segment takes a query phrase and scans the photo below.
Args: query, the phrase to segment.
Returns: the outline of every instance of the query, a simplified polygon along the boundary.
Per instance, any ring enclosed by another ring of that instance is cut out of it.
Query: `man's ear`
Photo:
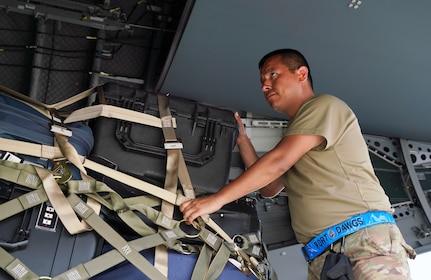
[[[308,77],[308,68],[306,66],[302,66],[297,69],[298,76],[301,82],[302,81],[303,81],[307,79]]]

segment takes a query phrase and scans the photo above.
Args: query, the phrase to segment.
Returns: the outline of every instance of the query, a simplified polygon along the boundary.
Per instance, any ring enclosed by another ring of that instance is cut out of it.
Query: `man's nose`
[[[271,89],[272,88],[271,83],[267,80],[263,80],[265,81],[262,81],[261,89],[264,93],[265,92]]]

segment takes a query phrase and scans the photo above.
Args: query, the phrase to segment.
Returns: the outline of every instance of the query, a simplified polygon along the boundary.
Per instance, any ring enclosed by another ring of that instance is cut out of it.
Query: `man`
[[[326,274],[333,265],[328,264],[324,265],[326,257],[331,252],[343,252],[350,259],[351,271],[346,273],[348,280],[353,275],[354,279],[410,279],[407,257],[414,258],[415,252],[404,240],[391,215],[393,211],[388,198],[373,171],[367,148],[356,117],[349,107],[336,97],[327,94],[315,95],[313,91],[312,79],[309,66],[304,56],[298,51],[291,49],[280,49],[269,53],[262,58],[259,65],[262,88],[266,100],[273,109],[290,117],[286,134],[276,147],[260,158],[256,154],[250,141],[245,133],[239,115],[235,114],[240,130],[237,143],[247,169],[243,174],[213,195],[184,202],[180,207],[185,219],[191,222],[197,217],[214,212],[226,204],[256,190],[260,190],[262,196],[271,197],[276,195],[285,188],[289,201],[293,229],[299,242],[305,245],[303,249],[304,256],[309,263],[308,270],[308,279],[335,279]]]

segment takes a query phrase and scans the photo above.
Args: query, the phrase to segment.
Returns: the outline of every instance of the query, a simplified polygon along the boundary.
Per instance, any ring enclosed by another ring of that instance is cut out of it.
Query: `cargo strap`
[[[174,122],[169,109],[167,98],[159,94],[158,99],[159,112],[161,119],[161,126],[165,141],[165,148],[170,147],[166,149],[167,159],[164,189],[172,193],[176,193],[178,181],[178,170],[179,156],[182,155],[181,149],[183,145],[178,145],[178,143],[173,126]],[[155,247],[154,260],[154,266],[160,270],[164,275],[168,276],[168,252],[166,247],[160,245]],[[172,219],[174,212],[174,205],[164,200],[163,199],[161,206],[162,213]],[[171,144],[175,144],[167,146],[166,144]],[[159,230],[164,229],[159,227]]]
[[[249,256],[240,248],[236,244],[232,238],[223,231],[207,214],[199,218],[201,220],[218,233],[227,242],[231,245],[231,250],[235,252],[246,265],[243,265],[241,270],[246,273],[250,273],[250,269],[259,278],[258,274],[259,274],[257,266],[258,262],[255,258]],[[175,133],[171,114],[169,108],[168,96],[164,94],[159,93],[158,96],[159,111],[162,121],[162,128],[165,139],[165,143],[175,143],[179,144]],[[183,155],[180,150],[179,167],[178,174],[186,199],[195,198],[195,194]],[[201,271],[199,277],[206,274]],[[214,270],[210,266],[208,272]],[[217,262],[220,257],[219,252],[217,252],[218,257]],[[230,254],[226,256],[226,262],[229,257]],[[221,273],[220,268],[217,272]],[[177,204],[180,205],[183,201]],[[199,265],[195,266],[199,268]]]
[[[99,234],[110,244],[127,260],[143,273],[151,279],[168,279],[150,263],[118,233],[109,225],[85,203],[77,196],[75,194],[71,194],[67,197],[70,203],[73,207],[75,211],[93,227],[95,231]]]
[[[52,173],[48,170],[40,167],[35,166],[35,169],[41,180],[42,180],[44,189],[51,203],[63,224],[69,233],[73,235],[82,232],[85,230],[89,231],[92,229],[85,223],[81,223],[81,221],[77,218],[75,213],[68,202],[62,191],[55,180]]]
[[[132,122],[161,128],[161,123],[159,118],[151,115],[111,105],[100,104],[87,107],[73,111],[64,121],[65,124],[71,123],[79,121],[88,120],[100,117],[113,118],[126,121],[130,121]]]
[[[78,220],[73,210],[68,204],[62,192],[50,171],[36,166],[30,166],[25,170],[16,169],[16,164],[11,162],[0,160],[5,165],[1,165],[0,174],[1,178],[8,180],[33,189],[36,189],[40,187],[44,188],[45,194],[43,194],[40,190],[28,195],[23,196],[27,201],[20,200],[21,203],[34,206],[35,202],[39,204],[43,202],[41,198],[48,197],[53,205],[56,209],[57,213],[70,234],[74,234],[85,231],[92,230],[85,224]],[[18,206],[16,210],[20,210],[17,201],[12,200],[5,203],[7,206],[0,205],[0,207],[6,207],[14,205]],[[15,211],[14,208],[7,209],[7,212]]]
[[[92,106],[81,111],[77,110],[75,115],[71,114],[69,119],[66,118],[66,122],[71,122],[76,121],[82,118],[89,119],[89,112],[94,117],[103,116],[124,119],[158,127],[165,122],[170,124],[171,128],[164,130],[165,138],[171,139],[172,134],[176,140],[174,131],[175,121],[170,115],[168,119],[159,119],[149,115],[129,110],[107,105],[102,105],[97,107],[95,115],[91,111]],[[185,196],[177,195],[168,191],[163,193],[160,188],[136,179],[136,183],[134,187],[160,198],[167,203],[174,205],[179,205],[184,201],[194,197],[194,191],[190,180],[182,153],[179,153],[178,172]],[[116,180],[119,177],[107,175],[112,174],[113,170],[84,159],[77,154],[73,147],[67,142],[67,138],[63,135],[56,134],[56,139],[60,146],[60,154],[65,156],[82,172],[84,179],[86,175],[84,167],[92,169]],[[37,107],[41,107],[40,110],[44,109],[52,112],[78,101],[93,94],[97,88],[99,91],[100,87],[95,87],[64,101],[51,105],[44,104],[0,85],[0,89],[5,91],[20,99],[33,104]],[[247,263],[247,267],[253,266],[258,262],[252,257],[250,258],[242,249],[238,247],[226,233],[206,215],[202,219],[222,237],[228,242],[230,250],[234,252]],[[7,150],[23,154],[27,152],[32,155],[47,158],[59,157],[59,153],[58,149],[41,145],[26,143],[31,145],[22,145],[26,148],[21,147],[16,150],[12,148]],[[118,180],[128,185],[136,178],[129,176],[125,176],[125,181]],[[162,101],[162,105],[165,109],[169,110],[165,97]],[[16,141],[12,140],[15,146]],[[102,168],[106,172],[101,172]],[[8,145],[12,144],[9,141]]]
[[[99,105],[90,106],[76,110],[69,114],[63,122],[64,124],[96,118],[101,116],[109,118],[114,118],[161,128],[161,123],[159,118],[151,115],[110,105],[101,104]],[[49,118],[52,118],[52,113],[77,102],[92,95],[97,93],[103,87],[101,86],[93,87],[67,99],[54,104],[47,104],[40,102],[25,95],[2,85],[0,85],[0,90],[5,92],[14,97],[25,102],[32,107]]]
[[[39,277],[17,258],[15,258],[11,255],[5,250],[1,247],[0,248],[0,267],[15,279],[26,280],[34,280],[39,279]]]
[[[5,92],[14,97],[25,102],[49,118],[51,118],[51,112],[57,111],[65,107],[75,103],[86,98],[90,96],[94,93],[96,93],[96,89],[100,86],[91,88],[73,96],[67,99],[54,104],[46,104],[38,101],[30,97],[2,85],[0,85],[0,90]]]
[[[130,247],[128,243],[104,221],[100,218],[98,214],[75,194],[71,193],[65,202],[68,205],[72,205],[74,211],[90,225],[94,228],[95,231],[99,234],[131,263],[146,275],[152,279],[167,279],[157,270],[137,251]],[[16,214],[17,210],[1,209],[11,205],[17,204],[22,201],[23,205],[21,209],[27,209],[41,203],[47,199],[48,195],[43,195],[44,188],[41,186],[47,181],[38,177],[41,168],[35,166],[5,161],[1,160],[0,171],[1,178],[16,183],[24,183],[21,185],[33,188],[38,188],[36,199],[35,198],[36,191],[31,192],[11,201],[0,205],[0,209],[9,214],[2,214],[2,217],[6,218]],[[17,271],[22,273],[24,268],[26,272],[23,275],[29,271],[23,263],[17,259],[12,257],[14,262],[6,261],[1,263],[3,269],[16,278]],[[11,256],[2,247],[0,253],[0,257],[6,260],[10,260]],[[20,277],[16,279],[38,279],[38,277],[34,278],[22,278]],[[43,176],[47,175],[42,171]],[[39,199],[39,194],[43,199]]]
[[[179,205],[185,200],[190,199],[181,195],[177,195],[168,191],[124,173],[117,171],[105,166],[92,161],[88,159],[84,159],[83,166],[88,169],[93,170],[113,179],[154,196],[167,201],[172,204]],[[209,217],[206,224],[215,231],[226,241],[232,246],[231,251],[236,252],[244,261],[246,265],[256,267],[257,262],[254,257],[250,257],[237,246],[235,244],[232,238]],[[0,144],[3,150],[3,143],[7,143],[10,152],[22,153],[22,150],[30,151],[30,155],[39,157],[42,150],[42,145],[29,143],[16,140],[11,140],[0,138]],[[21,149],[20,146],[25,146],[25,149]],[[252,270],[253,274],[257,271]]]
[[[121,244],[122,239],[119,240],[116,232],[111,229],[98,215],[73,193],[69,195],[68,200],[73,206],[75,211],[82,211],[77,213],[83,218],[106,240],[118,250],[122,250],[127,245]],[[9,175],[7,179],[17,182],[33,182],[30,184],[25,184],[29,187],[37,188],[42,191],[44,190],[41,186],[43,181],[35,177],[37,173],[34,166],[5,161],[1,161],[0,170],[0,174],[9,174],[14,173],[15,177]],[[220,266],[223,268],[230,253],[229,247],[225,245],[223,241],[211,232],[202,227],[197,235],[209,246],[218,251],[209,269],[205,274],[214,275],[221,273]],[[172,229],[159,232],[166,242],[162,243],[169,246],[181,237],[190,237],[185,234],[178,234],[178,227],[179,223],[174,223]],[[102,262],[94,261],[97,265],[97,269],[92,267],[92,271],[100,271],[98,273],[107,269],[113,265],[109,262]],[[85,279],[86,274],[82,275],[82,268],[77,267],[68,272],[75,276],[84,277],[79,279]],[[89,186],[87,181],[77,181],[79,183],[85,183],[87,191],[91,192],[95,192],[94,186]],[[72,191],[76,188],[76,181],[72,180],[67,183]],[[136,265],[133,261],[133,255],[129,257],[124,256],[118,261],[120,262],[125,259]],[[14,260],[22,266],[24,265],[18,260]],[[201,270],[201,260],[197,267]],[[154,273],[145,268],[146,273]],[[99,188],[98,191],[107,191],[103,188]],[[23,200],[21,197],[11,201]],[[22,195],[22,197],[29,196],[29,194]],[[30,205],[25,208],[27,208],[35,205]],[[94,272],[89,275],[94,276]],[[137,267],[142,271],[143,268]],[[102,182],[98,185],[104,185]],[[154,278],[157,279],[165,279],[163,278]],[[199,279],[207,279],[205,278],[196,278]],[[99,261],[103,258],[99,257]],[[8,273],[12,273],[9,269]],[[10,216],[15,213],[10,213]],[[147,262],[146,266],[150,265]],[[27,178],[34,178],[30,180]],[[103,260],[109,256],[107,255]],[[15,172],[9,172],[14,170]],[[158,236],[153,234],[152,236]]]
[[[58,185],[54,179],[49,176],[53,175],[40,170],[44,174],[39,174],[44,178],[45,182],[44,187],[52,203],[59,207],[58,214],[70,234],[74,234],[85,231],[92,230],[86,224],[85,222],[78,221],[76,215],[69,206],[64,206],[65,199]],[[67,99],[57,103],[49,105],[38,101],[25,95],[4,86],[0,84],[0,89],[13,97],[23,101],[27,104],[40,112],[49,118],[54,118],[56,111],[67,106],[75,103],[93,94],[98,87],[94,87],[84,91]],[[67,138],[64,134],[53,132],[56,140],[59,145],[59,149],[64,156],[73,164],[78,168],[82,176],[86,176],[86,171],[82,164],[80,157],[73,146],[69,143]],[[52,157],[43,157],[45,158],[56,159],[60,158],[53,148],[49,149],[42,147],[42,152],[51,152],[54,154],[48,154]],[[100,205],[91,199],[87,202],[97,211],[100,212]],[[17,151],[22,154],[26,151],[25,148],[30,146],[23,145],[24,151]],[[5,149],[2,144],[2,150],[11,151]]]
[[[124,256],[116,250],[111,250],[85,263],[79,265],[51,279],[54,280],[68,280],[72,279],[67,275],[78,275],[83,279],[88,279],[104,271],[109,268],[119,264],[125,260]],[[129,245],[137,251],[140,251],[154,247],[159,245],[168,244],[180,238],[187,237],[187,234],[180,229],[180,224],[177,224],[177,226],[170,230],[159,231],[159,232],[153,234],[138,238],[129,242]]]

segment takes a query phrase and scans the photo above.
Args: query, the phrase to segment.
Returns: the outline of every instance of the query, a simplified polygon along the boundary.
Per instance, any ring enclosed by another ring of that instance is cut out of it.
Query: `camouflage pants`
[[[349,257],[352,267],[354,278],[356,280],[370,280],[368,279],[379,280],[387,279],[396,280],[405,280],[410,279],[410,271],[407,259],[409,258],[413,259],[416,255],[414,249],[407,244],[397,226],[392,224],[381,224],[361,230],[350,235],[345,238],[345,255]],[[319,279],[326,255],[330,252],[328,250],[312,261],[308,267],[308,280]],[[334,246],[334,252],[340,252],[341,242],[337,242]]]

